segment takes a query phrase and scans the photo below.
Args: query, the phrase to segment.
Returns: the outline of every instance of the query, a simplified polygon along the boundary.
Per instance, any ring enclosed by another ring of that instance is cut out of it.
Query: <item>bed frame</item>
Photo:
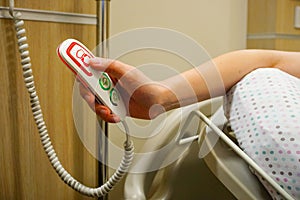
[[[193,111],[188,115],[182,128],[178,133],[173,143],[174,149],[197,140],[200,147],[199,158],[204,160],[208,167],[213,173],[237,199],[272,199],[256,176],[250,171],[253,170],[266,180],[272,187],[282,195],[284,199],[292,200],[293,198],[284,190],[266,173],[246,154],[241,150],[237,144],[228,137],[222,130],[223,126],[226,121],[222,107],[223,98],[215,98],[199,103],[199,110]],[[155,172],[140,174],[128,174],[125,183],[124,191],[125,199],[168,199],[171,185],[170,176],[178,169],[183,159],[181,158],[171,165]],[[197,119],[206,125],[200,125],[200,131],[195,135],[185,132],[186,128],[191,126],[191,121]],[[163,140],[158,139],[158,144],[162,144],[170,133],[166,133]],[[160,181],[156,181],[158,176],[160,180],[170,180],[163,183],[162,185]],[[149,192],[153,187],[155,188],[155,192],[149,196]],[[151,164],[153,160],[150,159],[147,163]],[[176,123],[175,121],[171,121],[170,124]]]

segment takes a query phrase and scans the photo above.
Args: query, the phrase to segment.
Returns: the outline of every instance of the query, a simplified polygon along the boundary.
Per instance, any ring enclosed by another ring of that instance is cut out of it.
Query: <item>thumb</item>
[[[92,58],[89,60],[89,64],[93,69],[106,72],[111,76],[118,79],[122,79],[120,78],[129,71],[135,69],[134,67],[126,64],[119,61],[105,58],[95,57],[97,58]]]
[[[106,58],[96,57],[95,57],[90,59],[89,60],[89,65],[93,68],[100,71],[105,71],[106,69],[110,64],[111,63],[114,61]]]

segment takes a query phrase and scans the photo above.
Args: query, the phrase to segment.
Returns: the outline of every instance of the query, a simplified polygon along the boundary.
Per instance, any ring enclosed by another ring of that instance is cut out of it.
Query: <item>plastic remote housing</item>
[[[74,39],[67,39],[61,43],[57,49],[57,53],[60,58],[79,78],[85,86],[89,88],[90,90],[101,103],[106,106],[110,108],[113,113],[119,116],[121,120],[125,118],[126,114],[125,106],[120,95],[109,76],[106,72],[96,71],[89,67],[88,62],[89,59],[95,57],[83,44],[78,41]]]

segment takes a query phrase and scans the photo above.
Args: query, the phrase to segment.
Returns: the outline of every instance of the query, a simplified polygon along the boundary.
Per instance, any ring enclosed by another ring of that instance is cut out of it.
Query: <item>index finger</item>
[[[120,122],[120,117],[111,112],[109,108],[105,106],[100,104],[96,104],[95,107],[95,111],[98,116],[103,120],[110,123],[116,123]]]

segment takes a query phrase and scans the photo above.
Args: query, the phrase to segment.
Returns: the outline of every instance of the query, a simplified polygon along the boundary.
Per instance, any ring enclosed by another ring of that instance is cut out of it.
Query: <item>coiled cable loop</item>
[[[133,144],[129,137],[128,132],[128,128],[125,122],[123,122],[124,127],[126,131],[126,140],[124,143],[124,154],[121,162],[119,167],[106,183],[100,187],[96,188],[91,188],[86,186],[82,184],[70,175],[64,168],[61,164],[52,145],[48,132],[43,116],[37,93],[35,88],[34,79],[32,72],[31,65],[31,61],[28,48],[27,39],[25,35],[24,21],[20,19],[21,13],[19,12],[15,13],[13,8],[14,4],[13,0],[10,0],[10,13],[13,19],[14,23],[21,61],[21,66],[22,64],[24,82],[30,96],[30,101],[32,113],[39,132],[41,142],[44,149],[48,157],[51,164],[61,179],[68,185],[75,190],[85,195],[93,197],[99,197],[103,196],[109,192],[122,178],[128,170],[133,159],[134,149]]]

